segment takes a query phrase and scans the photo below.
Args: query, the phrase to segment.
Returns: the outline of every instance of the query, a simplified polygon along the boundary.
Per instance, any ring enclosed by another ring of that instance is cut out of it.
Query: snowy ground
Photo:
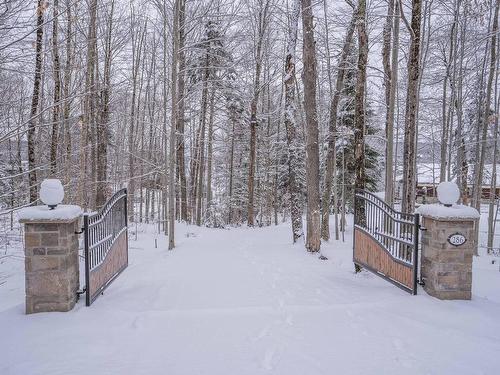
[[[154,226],[139,226],[138,240],[130,234],[130,266],[89,309],[81,301],[72,312],[24,315],[24,275],[21,249],[13,251],[6,257],[0,256],[0,375],[115,374],[223,375],[228,374],[246,375],[273,374],[293,375],[338,374],[499,374],[500,358],[500,273],[490,257],[482,256],[474,260],[473,301],[440,301],[428,296],[421,290],[413,297],[370,273],[353,274],[351,232],[347,232],[346,243],[333,241],[323,246],[327,261],[306,253],[302,245],[291,246],[289,224],[276,227],[253,229],[241,228],[224,230],[179,226],[176,250],[167,252],[165,237],[156,235]]]

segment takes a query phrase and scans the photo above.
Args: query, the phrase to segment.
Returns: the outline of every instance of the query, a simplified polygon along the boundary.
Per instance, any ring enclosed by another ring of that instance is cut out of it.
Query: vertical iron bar
[[[128,201],[127,190],[125,187],[124,192],[125,195],[124,200],[124,209],[125,213],[124,217],[125,221],[125,226],[129,227],[128,226],[128,209],[127,205]]]
[[[356,264],[355,254],[356,244],[355,242],[356,234],[357,215],[356,214],[357,210],[355,209],[354,208],[353,226],[353,262]],[[354,207],[359,203],[357,202],[359,198],[358,195],[358,191],[359,190],[355,189],[354,196]],[[342,202],[343,206],[345,203],[346,202]],[[345,225],[345,223],[341,224],[344,225]]]
[[[88,214],[84,214],[83,218],[84,224],[84,245],[85,267],[85,278],[86,300],[86,306],[90,306],[90,285],[89,276],[90,272],[89,255],[89,231]]]
[[[127,204],[128,202],[127,201],[128,197],[127,190],[126,188],[122,191],[124,191],[124,195],[123,199],[124,205],[124,224],[127,229],[128,226],[128,221]],[[128,228],[127,230],[126,228],[125,233],[126,238],[125,238],[127,249],[126,253],[127,257],[126,263],[128,267]]]
[[[419,214],[415,214],[414,221],[414,239],[413,260],[413,295],[417,295],[417,279],[418,265],[418,261],[419,231]]]

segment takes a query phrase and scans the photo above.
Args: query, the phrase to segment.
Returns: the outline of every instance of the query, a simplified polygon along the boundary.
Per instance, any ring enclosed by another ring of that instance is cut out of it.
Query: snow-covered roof
[[[440,163],[418,163],[417,168],[417,179],[418,183],[423,184],[439,184],[440,180]],[[483,171],[483,186],[489,186],[491,182],[491,177],[493,168],[493,164],[485,164]],[[474,164],[468,164],[468,183],[471,184],[473,183],[473,176]],[[500,186],[500,165],[496,165],[497,177],[497,187]],[[403,179],[402,173],[397,177],[397,181],[402,181]],[[452,180],[453,181],[457,180],[454,177]]]
[[[18,212],[18,217],[20,222],[39,221],[68,221],[73,220],[77,218],[82,215],[83,211],[80,206],[72,205],[58,205],[55,209],[51,210],[48,206],[44,205],[34,206],[26,207],[22,209]]]

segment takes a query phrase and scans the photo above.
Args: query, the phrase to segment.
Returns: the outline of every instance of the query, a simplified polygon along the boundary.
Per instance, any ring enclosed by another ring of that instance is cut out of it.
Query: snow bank
[[[55,209],[51,210],[48,206],[42,205],[44,206],[32,206],[21,209],[18,214],[18,219],[23,222],[29,221],[40,220],[61,220],[61,221],[74,219],[82,215],[83,211],[80,206],[72,205],[58,205]]]
[[[427,204],[421,206],[417,208],[416,212],[424,216],[440,219],[440,218],[447,219],[455,218],[456,219],[479,219],[480,215],[478,211],[474,208],[469,206],[461,205],[456,204],[449,207],[447,207],[441,204]]]
[[[4,258],[0,263],[0,375],[85,375],[89,374],[134,375],[217,375],[221,374],[254,375],[423,375],[461,375],[498,374],[500,346],[500,272],[488,256],[475,257],[473,268],[473,299],[469,301],[441,301],[429,296],[420,288],[418,296],[412,296],[369,272],[354,273],[352,262],[352,215],[348,215],[346,242],[333,241],[322,243],[322,252],[329,260],[318,260],[318,254],[306,253],[303,243],[291,244],[290,224],[251,229],[245,227],[220,230],[176,224],[176,250],[167,251],[168,237],[158,233],[156,224],[133,226],[138,236],[130,235],[129,266],[93,305],[87,308],[82,297],[72,312],[24,315],[24,259]],[[478,269],[477,259],[484,260]]]

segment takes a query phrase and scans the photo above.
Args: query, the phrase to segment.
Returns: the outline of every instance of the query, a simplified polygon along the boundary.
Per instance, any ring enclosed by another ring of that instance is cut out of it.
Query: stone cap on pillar
[[[21,209],[18,214],[19,223],[42,222],[58,222],[60,223],[71,222],[78,218],[84,213],[80,206],[72,205],[58,205],[56,208],[52,209],[45,205],[40,205],[38,206],[32,206]]]
[[[420,214],[420,215],[442,221],[446,220],[453,221],[465,221],[478,220],[480,216],[479,212],[475,208],[468,206],[455,204],[451,206],[445,206],[441,204],[427,204],[419,206],[416,210],[416,213]]]

